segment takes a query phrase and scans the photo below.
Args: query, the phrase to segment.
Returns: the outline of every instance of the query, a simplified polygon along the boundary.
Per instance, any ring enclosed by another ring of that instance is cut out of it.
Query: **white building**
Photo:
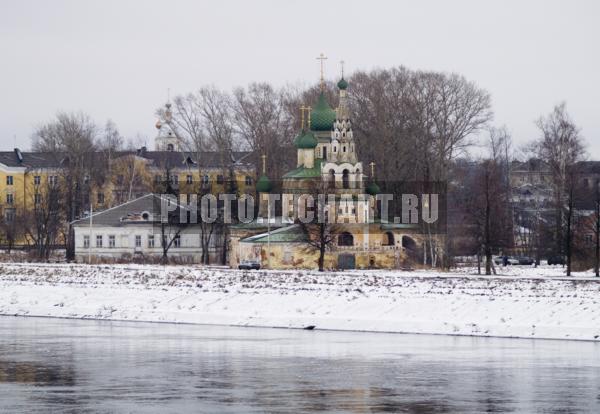
[[[94,214],[88,217],[72,222],[75,244],[75,255],[77,262],[116,261],[130,261],[136,258],[145,261],[159,261],[163,255],[161,240],[170,245],[168,252],[169,260],[190,263],[202,263],[202,227],[198,224],[191,224],[183,226],[167,225],[161,226],[160,213],[162,198],[156,194],[149,194],[126,203]],[[221,260],[222,236],[218,232],[214,232],[209,242],[209,254],[211,264]]]

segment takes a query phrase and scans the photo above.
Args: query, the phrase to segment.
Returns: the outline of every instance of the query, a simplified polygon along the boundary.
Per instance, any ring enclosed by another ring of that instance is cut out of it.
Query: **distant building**
[[[141,261],[148,262],[159,261],[163,256],[163,244],[170,245],[168,252],[168,260],[183,263],[201,263],[202,247],[200,236],[201,229],[199,224],[185,226],[161,225],[161,203],[165,197],[155,194],[148,194],[134,200],[94,214],[89,217],[72,222],[75,244],[75,257],[77,262],[120,261]],[[208,252],[211,262],[218,262],[222,254],[223,242],[220,234],[216,234],[211,239]]]

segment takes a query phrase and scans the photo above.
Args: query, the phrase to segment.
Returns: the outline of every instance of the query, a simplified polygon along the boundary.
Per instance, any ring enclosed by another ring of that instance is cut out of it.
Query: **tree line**
[[[359,158],[364,162],[376,161],[375,177],[385,192],[385,182],[410,181],[440,181],[448,183],[449,200],[448,237],[445,246],[430,246],[429,260],[425,254],[424,263],[436,263],[438,255],[447,266],[450,255],[469,244],[468,249],[485,257],[486,271],[490,272],[492,254],[511,246],[514,218],[511,206],[510,167],[516,153],[507,127],[494,127],[491,97],[487,91],[461,75],[430,71],[417,71],[401,67],[354,72],[349,78],[348,99]],[[164,107],[157,108],[156,115],[169,124],[188,152],[196,154],[201,166],[204,151],[215,151],[222,158],[235,151],[251,151],[259,172],[261,155],[267,155],[268,175],[275,180],[295,166],[294,138],[301,127],[300,106],[316,102],[320,90],[319,86],[288,85],[280,88],[263,81],[226,91],[207,84],[192,92],[175,96],[168,117]],[[127,143],[112,121],[99,128],[87,114],[61,112],[54,119],[37,127],[32,136],[33,150],[61,154],[61,174],[64,184],[60,193],[60,222],[69,222],[81,216],[89,201],[89,192],[108,178],[115,152],[135,146],[135,138]],[[526,150],[527,154],[538,157],[551,167],[554,215],[551,234],[557,251],[568,254],[573,236],[573,213],[576,209],[575,175],[577,163],[585,158],[585,150],[579,130],[567,113],[565,104],[556,106],[552,113],[537,120],[540,135]],[[324,92],[330,104],[335,108],[338,92],[334,81],[325,82]]]

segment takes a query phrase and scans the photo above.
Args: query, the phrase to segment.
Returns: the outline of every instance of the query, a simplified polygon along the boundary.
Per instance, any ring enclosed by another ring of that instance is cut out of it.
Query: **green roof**
[[[372,195],[374,195],[373,196],[377,194],[381,191],[379,186],[375,183],[377,182],[372,181],[367,187],[366,190],[367,194]]]
[[[312,178],[321,177],[321,167],[322,159],[315,159],[313,164],[315,164],[313,168],[300,167],[288,172],[282,176],[284,178]]]
[[[342,77],[338,83],[337,84],[338,88],[342,90],[343,90],[347,89],[348,85],[348,82]]]
[[[309,131],[302,130],[296,138],[294,142],[297,148],[304,149],[308,149],[315,148],[318,143],[317,139],[314,134]]]
[[[256,188],[257,192],[261,192],[266,193],[270,192],[272,188],[272,185],[269,179],[266,175],[262,175],[258,180],[256,186]]]
[[[315,107],[310,114],[311,118],[310,125],[310,130],[321,131],[330,131],[333,127],[336,117],[336,113],[330,106],[327,101],[323,92],[321,92],[319,96],[318,101]]]

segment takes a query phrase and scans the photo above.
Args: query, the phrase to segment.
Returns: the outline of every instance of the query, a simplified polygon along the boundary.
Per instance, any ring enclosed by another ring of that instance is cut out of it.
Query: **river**
[[[74,413],[99,412],[290,412],[357,412],[462,413],[500,412],[537,413],[600,413],[600,344],[588,342],[489,338],[297,330],[13,317],[0,317],[0,412]]]

